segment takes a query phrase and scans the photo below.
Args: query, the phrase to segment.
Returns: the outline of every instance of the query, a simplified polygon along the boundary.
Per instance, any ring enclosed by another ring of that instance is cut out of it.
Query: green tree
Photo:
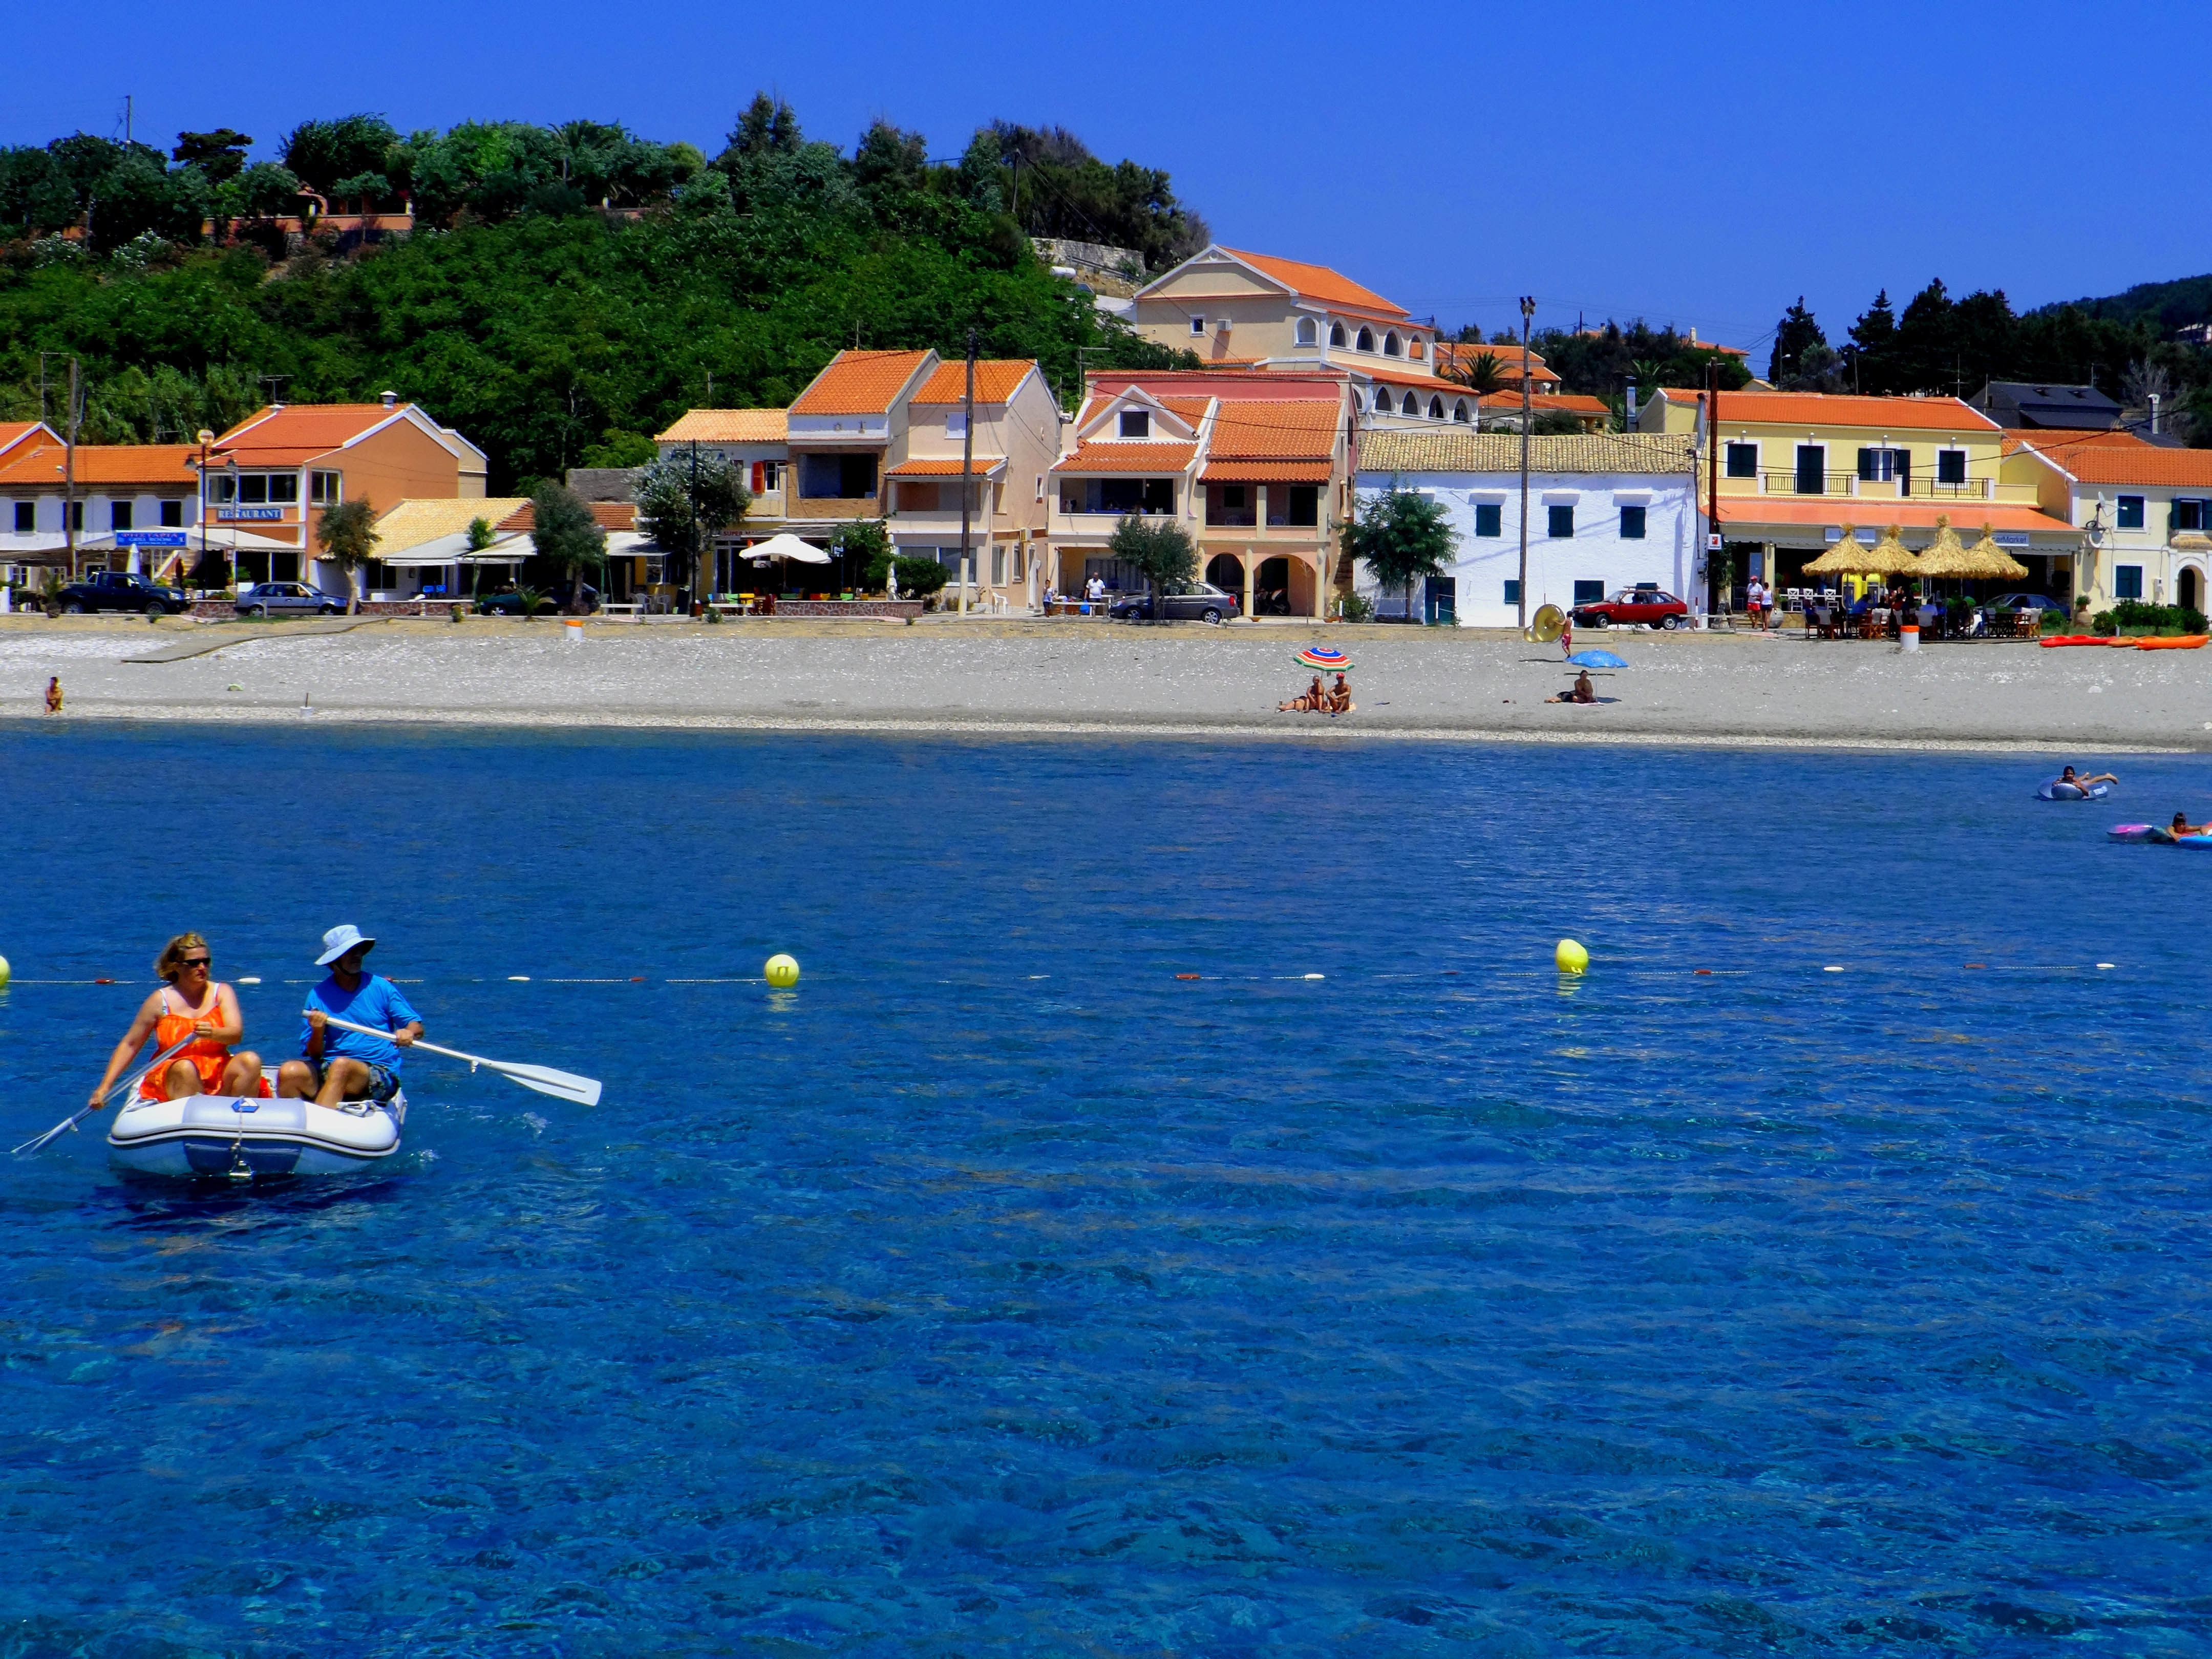
[[[489,518],[479,516],[471,520],[466,530],[466,544],[469,554],[472,556],[483,553],[491,548],[498,539],[496,532]],[[469,567],[469,593],[471,603],[475,600],[479,567],[472,562]]]
[[[201,168],[211,184],[220,185],[237,177],[246,166],[245,155],[255,141],[252,137],[226,126],[209,132],[180,132],[170,156],[175,161]]]
[[[534,550],[571,580],[569,609],[579,615],[583,610],[582,589],[586,572],[598,572],[605,563],[606,538],[583,498],[564,485],[548,482],[541,483],[532,495],[533,527],[531,533]]]
[[[357,613],[359,602],[358,569],[371,559],[380,538],[375,528],[375,513],[369,499],[364,495],[325,510],[316,527],[315,537],[326,561],[337,564],[347,578],[349,615]]]
[[[1875,301],[1854,322],[1843,355],[1855,390],[1869,395],[1884,395],[1896,390],[1896,319],[1885,288],[1878,292]]]
[[[1146,577],[1154,617],[1165,616],[1158,598],[1167,587],[1194,580],[1197,566],[1196,550],[1188,533],[1170,520],[1125,516],[1118,521],[1108,544],[1109,556],[1133,566]]]
[[[332,119],[312,119],[297,125],[284,139],[280,155],[284,166],[310,188],[330,198],[341,195],[340,182],[356,183],[370,175],[383,182],[381,187],[366,192],[381,198],[392,194],[387,172],[394,150],[401,145],[398,133],[382,115],[361,113]]]
[[[1504,391],[1510,380],[1518,379],[1517,362],[1510,370],[1503,354],[1494,350],[1461,350],[1454,354],[1443,376],[1480,395],[1489,396]]]
[[[683,452],[644,468],[633,489],[639,522],[661,550],[672,581],[686,590],[692,586],[696,559],[714,534],[740,524],[752,501],[733,465],[708,453]]]
[[[1810,347],[1826,347],[1826,335],[1801,296],[1785,312],[1776,330],[1766,379],[1779,387],[1785,380],[1805,373],[1806,354]]]
[[[885,586],[893,556],[893,548],[885,522],[880,520],[852,520],[842,526],[833,539],[830,550],[857,565],[860,572],[860,583],[871,591]]]
[[[1365,562],[1381,586],[1404,590],[1408,618],[1416,614],[1411,598],[1415,579],[1442,576],[1458,538],[1440,503],[1416,491],[1400,489],[1395,481],[1390,489],[1364,502],[1344,532],[1346,552]]]

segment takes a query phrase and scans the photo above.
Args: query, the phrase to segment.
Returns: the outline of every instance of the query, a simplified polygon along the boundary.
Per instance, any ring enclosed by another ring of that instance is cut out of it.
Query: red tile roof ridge
[[[1219,251],[1249,265],[1288,287],[1302,297],[1332,303],[1346,308],[1370,311],[1392,319],[1407,319],[1409,314],[1401,307],[1328,266],[1217,245]]]

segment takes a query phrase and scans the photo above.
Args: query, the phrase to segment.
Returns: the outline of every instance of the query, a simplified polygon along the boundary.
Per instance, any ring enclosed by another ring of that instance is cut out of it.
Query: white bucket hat
[[[327,931],[323,937],[324,953],[317,958],[317,966],[328,966],[357,945],[365,945],[373,948],[376,941],[373,937],[365,937],[354,924],[342,924]]]

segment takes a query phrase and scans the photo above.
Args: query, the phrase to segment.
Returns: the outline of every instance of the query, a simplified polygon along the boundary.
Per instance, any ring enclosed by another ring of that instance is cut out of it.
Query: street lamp
[[[198,514],[200,538],[201,564],[204,565],[208,550],[208,523],[209,506],[207,480],[208,453],[216,435],[211,429],[203,428],[195,434],[200,453],[198,468]],[[179,586],[187,586],[180,580]]]

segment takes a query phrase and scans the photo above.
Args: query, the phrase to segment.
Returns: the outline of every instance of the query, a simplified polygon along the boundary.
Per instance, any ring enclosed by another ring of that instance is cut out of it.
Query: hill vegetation
[[[651,459],[650,436],[691,404],[773,405],[788,402],[841,346],[928,348],[957,356],[973,327],[986,355],[1038,357],[1063,397],[1078,383],[1079,367],[1159,367],[1191,361],[1139,339],[1037,260],[1029,237],[1058,235],[1133,248],[1156,265],[1204,244],[1205,224],[1176,201],[1167,173],[1127,161],[1108,167],[1071,135],[999,125],[980,131],[956,164],[932,163],[921,136],[877,122],[849,154],[805,137],[788,104],[757,96],[714,158],[599,123],[474,123],[404,137],[373,114],[307,122],[285,137],[276,161],[251,161],[252,137],[231,129],[181,135],[172,154],[83,135],[0,154],[0,418],[40,415],[41,353],[81,356],[88,383],[83,437],[91,441],[185,441],[202,426],[220,429],[277,393],[286,401],[364,400],[395,389],[489,451],[495,493],[519,492],[574,465],[631,465]],[[337,213],[416,210],[413,235],[348,248],[325,229],[290,247],[273,219],[301,212],[305,188]],[[58,418],[62,399],[49,386],[44,412]]]

